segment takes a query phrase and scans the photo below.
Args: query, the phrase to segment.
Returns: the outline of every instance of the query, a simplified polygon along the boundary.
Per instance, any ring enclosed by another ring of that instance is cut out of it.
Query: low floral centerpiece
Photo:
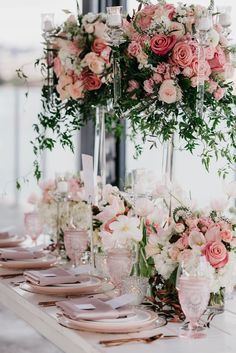
[[[213,210],[208,212],[198,211],[193,212],[188,207],[180,206],[175,209],[173,213],[173,219],[170,225],[166,230],[162,227],[154,228],[148,239],[148,243],[146,247],[146,254],[153,258],[157,275],[153,278],[152,283],[153,292],[156,303],[167,304],[173,309],[173,313],[177,313],[181,318],[181,313],[175,288],[177,271],[180,264],[184,262],[186,269],[190,275],[193,274],[201,256],[205,258],[207,266],[206,274],[210,281],[211,298],[210,305],[222,305],[224,300],[224,288],[233,288],[235,282],[234,269],[236,265],[236,239],[233,233],[234,225],[217,210]]]

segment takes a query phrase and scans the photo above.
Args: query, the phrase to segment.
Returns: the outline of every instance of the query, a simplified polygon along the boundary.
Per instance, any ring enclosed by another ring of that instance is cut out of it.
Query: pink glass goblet
[[[206,309],[208,305],[210,295],[209,282],[206,277],[185,276],[181,276],[178,281],[178,293],[180,304],[185,315],[187,323],[180,330],[180,336],[185,337],[200,338],[205,336],[205,331],[204,327],[199,324],[199,320],[202,315]]]
[[[39,236],[42,232],[42,224],[40,220],[39,216],[37,212],[28,212],[24,214],[24,225],[26,233],[30,236],[34,244],[37,245],[37,240]]]
[[[114,249],[109,249],[107,252],[107,268],[112,282],[117,288],[121,288],[122,280],[130,274],[132,268],[133,262],[132,254],[131,250],[130,250],[126,248],[112,248]]]
[[[77,230],[73,229],[71,230],[65,230],[64,233],[64,241],[66,253],[67,255],[70,259],[72,263],[72,267],[77,267],[78,265],[82,264],[82,260],[84,253],[87,249],[88,245],[88,234],[87,230]]]

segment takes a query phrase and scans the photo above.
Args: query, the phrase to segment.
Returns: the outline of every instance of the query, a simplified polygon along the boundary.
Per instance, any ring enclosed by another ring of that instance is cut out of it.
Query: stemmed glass
[[[204,269],[204,261],[202,257],[199,261],[199,267],[195,269],[194,274],[190,274],[185,263],[183,262],[180,264],[177,275],[176,286],[178,293],[180,304],[184,313],[186,317],[186,323],[180,329],[180,336],[183,337],[200,338],[205,336],[205,328],[199,323],[199,319],[207,308],[210,296],[209,279],[206,277]]]
[[[31,238],[35,246],[36,244],[37,246],[37,240],[39,236],[42,232],[42,225],[38,212],[34,211],[32,212],[28,212],[24,214],[24,225],[27,235],[29,235]]]
[[[75,268],[81,264],[83,264],[83,258],[84,254],[87,249],[88,245],[88,230],[83,230],[69,229],[64,231],[64,242],[67,256],[69,257],[72,263],[72,267]]]

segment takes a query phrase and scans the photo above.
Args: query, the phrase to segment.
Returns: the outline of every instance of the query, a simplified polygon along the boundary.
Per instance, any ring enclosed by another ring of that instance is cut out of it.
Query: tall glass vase
[[[101,195],[103,194],[103,190],[106,183],[106,146],[105,125],[105,107],[103,106],[97,106],[96,109],[96,115],[95,134],[94,155],[94,174],[96,179],[98,175],[101,177],[100,187]],[[95,180],[95,185],[97,185],[97,180]],[[96,201],[98,202],[98,197]]]
[[[164,142],[163,146],[162,167],[162,174],[164,177],[166,185],[169,189],[170,185],[173,183],[174,179],[174,175],[175,155],[175,134],[174,132],[169,140]],[[167,200],[166,199],[168,210],[169,216],[173,215],[172,214],[172,197],[170,193]]]

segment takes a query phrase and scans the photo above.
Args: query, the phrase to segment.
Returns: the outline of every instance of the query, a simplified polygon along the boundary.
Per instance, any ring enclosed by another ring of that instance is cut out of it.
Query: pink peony
[[[217,46],[215,51],[214,56],[211,60],[208,60],[210,66],[213,72],[214,71],[219,72],[223,72],[224,70],[224,66],[226,63],[226,56],[224,52],[220,46]]]
[[[107,45],[104,40],[100,38],[96,38],[93,43],[92,46],[92,51],[95,52],[95,53],[100,55],[103,50],[107,47]]]
[[[174,81],[172,80],[165,80],[161,85],[159,91],[159,100],[164,102],[168,104],[174,103],[181,98],[178,91],[177,86],[176,86]]]
[[[89,91],[96,90],[100,88],[102,84],[101,79],[96,75],[92,74],[88,74],[86,78],[84,80],[84,85],[85,89]]]
[[[139,53],[140,55],[141,49],[141,48],[140,44],[134,41],[133,41],[129,44],[128,49],[128,53],[130,56],[137,57],[138,55]]]
[[[213,95],[214,95],[214,97],[217,101],[221,100],[224,96],[225,92],[225,89],[220,87],[218,87],[216,91],[215,91]]]
[[[151,50],[156,54],[162,56],[166,55],[174,46],[176,42],[176,37],[175,35],[167,36],[163,34],[157,34],[152,38],[150,42]]]
[[[216,268],[220,268],[226,265],[228,261],[228,253],[226,248],[222,242],[216,241],[214,242],[210,242],[204,247],[203,252],[207,260],[211,265],[212,267]]]
[[[173,50],[172,59],[174,63],[182,68],[188,67],[189,65],[190,67],[193,59],[193,56],[192,47],[187,43],[182,42],[178,42],[174,47]]]
[[[144,83],[144,89],[148,94],[152,94],[154,92],[153,89],[154,83],[153,79],[147,79],[149,80],[145,80]]]

